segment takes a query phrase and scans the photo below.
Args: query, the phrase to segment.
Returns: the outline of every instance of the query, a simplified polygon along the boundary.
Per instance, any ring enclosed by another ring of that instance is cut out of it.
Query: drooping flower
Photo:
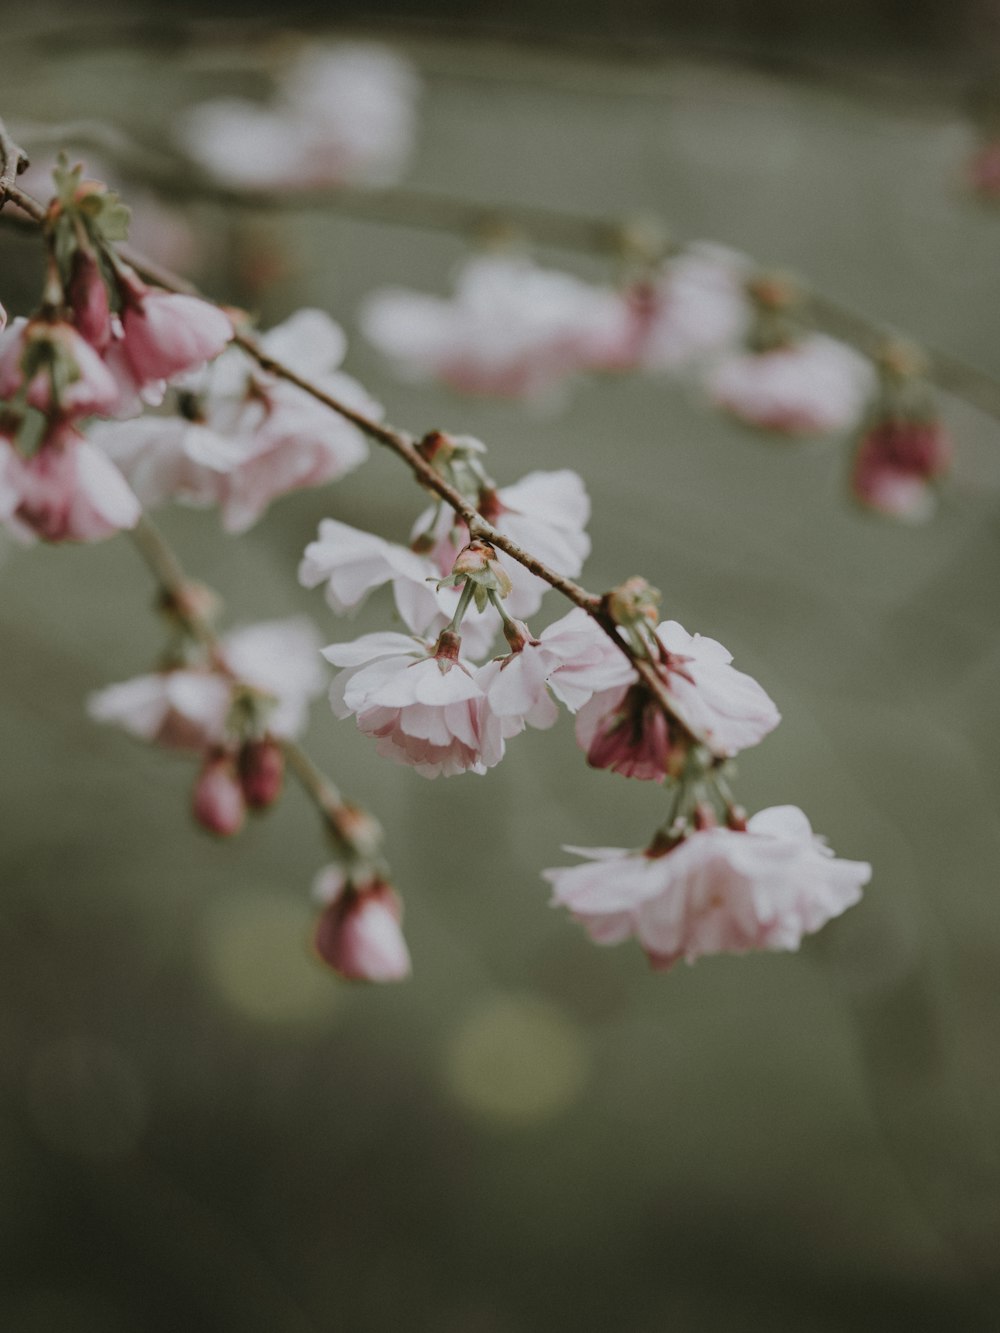
[[[710,396],[720,407],[748,424],[789,436],[823,435],[845,431],[857,423],[875,387],[875,374],[869,362],[854,350],[823,334],[812,334],[764,351],[750,351],[732,355],[719,362],[708,375],[707,385]]]
[[[101,689],[90,696],[87,709],[94,720],[118,725],[135,737],[171,748],[202,751],[230,743],[234,706],[239,706],[245,686],[261,696],[261,715],[257,722],[272,738],[290,738],[300,733],[306,724],[309,701],[321,693],[326,680],[319,660],[319,637],[309,621],[295,618],[261,623],[234,630],[222,640],[218,668],[177,668],[142,676]]]
[[[463,392],[522,398],[548,394],[574,373],[612,362],[626,335],[629,314],[617,291],[594,286],[566,273],[539,268],[523,256],[497,254],[474,257],[459,272],[453,298],[439,298],[397,288],[382,289],[368,297],[359,317],[364,335],[410,379],[438,379]]]
[[[325,905],[315,927],[314,947],[319,958],[346,979],[380,983],[402,980],[411,974],[411,960],[401,928],[402,904],[398,894],[379,877],[356,883],[350,881],[340,866],[331,865],[318,874],[314,887],[314,896]]]
[[[246,819],[246,803],[242,786],[232,754],[223,749],[207,755],[194,787],[192,802],[192,813],[196,822],[208,831],[223,837],[233,836],[240,831]]]
[[[549,679],[560,698],[566,690],[577,705],[576,735],[592,766],[609,768],[626,776],[656,781],[679,773],[693,737],[718,757],[730,757],[762,740],[780,721],[780,714],[762,687],[751,677],[732,667],[732,655],[715,640],[687,633],[677,621],[663,621],[654,631],[662,654],[657,666],[675,721],[668,720],[660,704],[619,652],[622,664],[586,643],[581,627],[576,632],[596,658],[593,666],[560,666]],[[601,679],[616,683],[594,688]],[[617,653],[609,638],[608,647]]]
[[[77,249],[73,261],[67,294],[74,324],[82,336],[99,352],[104,350],[112,339],[113,326],[108,289],[98,261],[90,251],[81,247]]]
[[[334,714],[342,719],[355,714],[359,730],[375,738],[378,754],[412,766],[425,777],[448,776],[468,771],[483,773],[501,760],[504,749],[501,722],[487,707],[486,694],[476,679],[474,667],[460,659],[458,636],[448,631],[441,635],[436,646],[392,631],[365,635],[351,643],[335,644],[323,650],[325,658],[342,669],[331,687],[330,696]]]
[[[214,304],[189,295],[170,292],[149,287],[133,275],[123,273],[118,276],[123,305],[121,317],[122,331],[120,347],[124,362],[136,386],[140,389],[199,369],[222,352],[233,336],[233,325],[229,317]]]
[[[695,244],[662,265],[652,277],[637,283],[626,293],[630,318],[627,337],[621,348],[618,365],[623,369],[635,368],[655,372],[679,372],[708,357],[738,345],[747,333],[752,309],[745,290],[749,261],[735,252],[710,244]]]
[[[934,417],[916,418],[889,416],[875,422],[862,436],[857,449],[851,475],[851,488],[856,499],[866,507],[891,517],[916,522],[929,518],[936,508],[936,485],[949,469],[952,455],[952,442],[943,425]]]
[[[566,848],[588,858],[585,864],[543,872],[554,889],[553,904],[567,907],[597,943],[616,944],[634,935],[656,968],[668,968],[679,960],[720,953],[744,953],[753,949],[796,950],[805,934],[813,933],[860,899],[862,887],[871,877],[869,864],[838,859],[812,831],[806,816],[794,806],[763,810],[750,819],[745,830],[705,828],[647,850]]]
[[[624,776],[642,780],[661,781],[668,776],[676,776],[683,764],[686,751],[684,738],[677,735],[660,704],[641,683],[627,687],[623,694],[618,688],[597,694],[578,711],[576,722],[576,737],[591,767],[608,769]]]
[[[107,415],[117,410],[120,400],[120,388],[100,355],[73,325],[63,320],[17,317],[0,335],[0,401],[9,402],[22,393],[26,403],[53,418],[76,419],[91,415]]]
[[[97,542],[136,525],[142,512],[140,503],[115,465],[69,425],[60,425],[51,431],[35,453],[27,458],[7,447],[5,470],[6,508],[12,496],[17,498],[9,519],[16,531],[33,534],[51,542],[72,541]]]
[[[181,119],[179,137],[190,157],[214,177],[238,188],[313,187],[341,183],[386,184],[397,177],[412,149],[419,82],[410,64],[384,47],[363,43],[344,43],[333,46],[309,46],[287,70],[270,105],[229,97],[210,100],[193,108]]]
[[[247,806],[256,810],[264,809],[275,803],[281,793],[284,777],[284,752],[280,746],[271,736],[260,739],[252,739],[244,743],[238,754],[238,770],[241,789]]]
[[[538,729],[547,729],[557,721],[558,709],[547,685],[548,677],[554,668],[555,660],[543,644],[524,635],[513,645],[509,655],[491,660],[479,669],[476,679],[486,694],[488,708],[501,722],[503,736],[508,739],[522,731],[527,724]]]
[[[576,607],[542,631],[540,641],[557,664],[548,677],[548,683],[554,694],[574,714],[596,694],[616,689],[618,698],[635,678],[635,673],[627,658],[596,621],[581,608]]]
[[[295,490],[326,484],[357,466],[368,454],[362,432],[295,386],[251,367],[244,355],[235,348],[219,357],[206,371],[184,382],[183,416],[144,418],[140,421],[99,423],[91,437],[118,463],[149,507],[174,499],[197,505],[219,504],[225,530],[242,533],[258,519],[273,499]],[[261,338],[265,351],[357,411],[378,420],[383,411],[354,379],[337,370],[347,343],[340,328],[321,311],[302,310]]]

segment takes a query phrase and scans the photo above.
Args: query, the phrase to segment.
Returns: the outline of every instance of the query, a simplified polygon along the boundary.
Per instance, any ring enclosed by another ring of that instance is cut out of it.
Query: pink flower
[[[226,752],[218,752],[207,756],[194,788],[192,810],[195,821],[208,831],[224,837],[232,836],[239,832],[245,822],[246,808],[243,792],[232,755]]]
[[[641,780],[662,781],[667,775],[675,775],[683,764],[685,749],[674,735],[664,711],[643,685],[629,686],[624,693],[617,689],[598,694],[580,709],[576,723],[576,733],[579,746],[586,751],[588,765],[597,768],[606,768],[625,776]]]
[[[597,943],[614,944],[634,935],[656,968],[669,968],[679,959],[721,953],[743,953],[753,949],[796,950],[805,934],[812,933],[857,901],[872,872],[869,864],[838,859],[812,831],[805,815],[794,806],[767,809],[751,818],[745,831],[714,827],[691,833],[666,851],[629,852],[623,849],[569,849],[589,859],[586,864],[543,872],[554,889],[553,904],[567,906]]]
[[[128,368],[137,386],[141,387],[198,369],[221,352],[233,336],[232,321],[219,308],[196,297],[149,288],[134,277],[122,282],[123,303],[121,348]]]
[[[220,356],[206,371],[185,381],[186,411],[198,418],[150,417],[137,421],[102,423],[92,437],[122,467],[146,505],[155,506],[171,498],[198,505],[219,504],[226,531],[243,532],[259,518],[273,499],[295,490],[325,484],[357,466],[367,455],[367,444],[358,429],[296,387],[252,369],[244,355],[237,348]],[[266,351],[355,409],[378,420],[383,411],[356,381],[336,371],[347,343],[339,327],[320,311],[302,310],[261,339]]]
[[[579,574],[591,547],[585,528],[590,516],[590,501],[580,476],[567,469],[554,472],[532,472],[516,483],[498,489],[486,488],[479,494],[478,509],[498,529],[561,574],[573,577]],[[537,612],[549,585],[501,551],[497,558],[514,586],[505,603],[512,616],[525,620]],[[442,509],[432,533],[432,543],[429,554],[443,577],[450,574],[459,551],[469,542],[468,529],[450,510]],[[429,508],[418,518],[413,530],[414,536],[427,532],[434,511]]]
[[[206,670],[177,669],[138,677],[105,688],[92,694],[88,701],[88,712],[93,720],[119,726],[135,737],[170,748],[199,751],[224,740],[227,720],[232,702],[232,681],[225,676]]]
[[[268,735],[282,740],[300,734],[307,722],[309,702],[321,692],[326,681],[319,659],[319,639],[309,621],[295,618],[261,623],[234,630],[221,641],[222,670],[180,668],[138,677],[103,689],[89,696],[88,711],[93,720],[118,725],[134,737],[168,747],[199,751],[228,743],[231,715],[240,687],[249,687],[262,696]]]
[[[541,642],[526,639],[523,645],[506,656],[489,661],[477,671],[476,680],[485,692],[489,709],[501,722],[504,737],[509,738],[523,731],[527,724],[540,730],[550,728],[557,721],[558,709],[547,687],[547,679],[554,667],[554,659]]]
[[[316,924],[314,946],[318,957],[346,979],[379,982],[401,981],[411,974],[411,960],[401,928],[402,902],[390,885],[377,878],[358,885],[348,882],[340,866],[330,866],[320,873],[315,884],[314,894],[326,905]]]
[[[366,635],[351,643],[332,645],[324,650],[324,657],[342,669],[331,687],[330,698],[334,713],[341,718],[356,714],[358,729],[376,738],[378,754],[412,766],[426,778],[471,771],[481,774],[501,760],[504,746],[500,720],[488,709],[485,692],[476,681],[474,669],[459,658],[457,635],[441,636],[446,642],[437,647],[392,631]]]
[[[99,351],[103,351],[112,338],[112,319],[108,291],[99,263],[93,255],[81,248],[76,251],[68,291],[68,295],[75,326],[88,343]]]
[[[367,44],[344,43],[333,47],[311,46],[288,69],[270,106],[229,96],[202,103],[182,118],[180,138],[190,157],[217,179],[243,189],[273,189],[275,185],[307,188],[344,182],[376,184],[395,180],[413,145],[418,81],[410,65],[387,49]]]
[[[732,667],[732,655],[717,641],[697,634],[691,635],[676,621],[664,621],[657,627],[657,637],[668,655],[663,669],[671,699],[680,718],[717,756],[731,756],[760,742],[782,720],[776,706],[756,680]]]
[[[548,677],[548,684],[557,698],[575,713],[597,693],[616,689],[618,698],[635,678],[635,673],[627,658],[595,620],[581,608],[576,608],[548,626],[541,634],[540,641],[557,664]]]
[[[139,502],[114,464],[76,432],[66,426],[51,435],[30,459],[8,453],[5,471],[8,491],[16,493],[17,501],[13,516],[15,524],[49,541],[98,541],[135,526],[142,513]]]
[[[110,414],[118,408],[120,397],[119,386],[99,354],[73,326],[65,321],[27,320],[19,317],[0,334],[0,400],[9,401],[26,388],[26,403],[49,416],[57,415],[68,418]]]
[[[569,274],[539,268],[521,256],[489,255],[469,260],[459,274],[455,297],[442,299],[392,287],[370,295],[361,312],[361,325],[366,337],[411,379],[437,378],[463,392],[535,398],[548,393],[573,373],[608,361],[623,339],[629,314],[618,293],[610,288],[595,287]]]
[[[630,317],[628,336],[620,354],[619,367],[626,369],[634,367],[653,372],[678,372],[713,354],[740,343],[749,328],[751,309],[745,290],[748,262],[743,256],[718,246],[700,243],[664,264],[649,282],[634,285],[628,294]]]
[[[0,523],[12,520],[21,498],[20,488],[18,484],[22,474],[21,459],[10,440],[6,436],[0,435]]]
[[[851,484],[855,497],[865,506],[891,517],[918,522],[931,516],[936,505],[935,484],[947,471],[951,463],[952,444],[949,436],[939,421],[888,417],[875,424],[862,436],[854,461]]]
[[[299,581],[308,588],[325,584],[327,603],[339,614],[346,614],[358,608],[373,589],[389,583],[399,615],[413,633],[428,638],[436,636],[452,619],[460,594],[458,587],[436,587],[442,573],[429,557],[333,519],[323,519],[320,524],[318,540],[308,545],[299,569]],[[481,613],[471,608],[462,623],[463,653],[474,658],[488,651],[499,625],[499,617],[492,607]]]
[[[562,665],[549,677],[553,689],[561,698],[568,688],[569,697],[578,701],[576,737],[592,766],[609,768],[626,776],[655,781],[674,774],[683,763],[689,741],[678,727],[669,725],[663,711],[621,654],[623,667],[602,649],[593,665]],[[700,635],[690,635],[676,621],[664,621],[655,630],[664,655],[658,667],[676,719],[715,755],[728,757],[759,742],[779,723],[780,715],[768,695],[753,678],[731,667],[732,657],[720,643]],[[624,672],[625,682],[594,689],[596,681],[619,680]],[[577,633],[590,650],[581,625]],[[618,653],[609,639],[609,650]]]
[[[786,435],[819,435],[845,431],[855,425],[874,389],[875,377],[869,362],[852,349],[824,335],[812,334],[794,343],[763,352],[748,352],[730,356],[719,363],[708,377],[708,391],[717,404],[746,423]]]
[[[263,809],[273,805],[280,795],[283,786],[285,762],[282,747],[271,738],[247,741],[239,751],[238,764],[240,783],[246,804],[253,809]]]

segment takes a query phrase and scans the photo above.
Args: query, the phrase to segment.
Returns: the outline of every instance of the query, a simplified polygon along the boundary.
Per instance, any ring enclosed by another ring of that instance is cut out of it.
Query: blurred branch
[[[360,221],[446,233],[477,241],[520,235],[558,249],[631,260],[650,266],[683,251],[686,244],[672,237],[662,219],[644,214],[616,217],[588,215],[524,204],[484,205],[455,196],[403,187],[360,189],[351,187],[242,189],[221,184],[206,177],[195,164],[135,142],[115,127],[84,119],[55,126],[25,125],[21,135],[37,142],[69,142],[105,153],[134,181],[171,202],[205,203],[222,208],[270,213],[305,211],[329,212]],[[961,359],[914,338],[928,358],[927,379],[940,389],[1000,421],[1000,380]],[[871,356],[888,336],[899,336],[899,331],[805,285],[808,308],[817,327]],[[178,290],[192,290],[177,276],[122,248],[123,255],[161,285]],[[23,208],[15,191],[9,196]]]

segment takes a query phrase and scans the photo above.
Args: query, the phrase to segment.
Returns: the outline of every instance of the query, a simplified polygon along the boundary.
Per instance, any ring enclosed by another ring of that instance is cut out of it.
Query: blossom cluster
[[[501,761],[508,743],[528,727],[548,728],[557,721],[560,703],[574,715],[577,740],[590,766],[665,785],[670,794],[668,820],[645,852],[583,850],[588,866],[547,872],[559,905],[568,906],[595,940],[610,943],[635,935],[658,968],[708,953],[797,948],[801,939],[857,900],[871,868],[833,858],[796,809],[765,811],[748,820],[730,797],[727,778],[733,756],[763,739],[781,720],[775,705],[756,680],[735,668],[724,646],[656,615],[658,596],[642,579],[630,579],[595,606],[579,605],[534,635],[525,620],[539,611],[547,583],[493,542],[510,537],[532,552],[543,550],[553,574],[576,578],[588,550],[586,493],[576,473],[533,473],[511,486],[497,487],[485,471],[481,443],[436,432],[421,442],[420,451],[490,526],[484,535],[444,503],[419,516],[408,547],[328,518],[304,553],[299,580],[308,587],[324,587],[328,603],[337,614],[351,613],[378,587],[388,586],[405,630],[385,629],[326,647],[323,654],[338,670],[330,689],[332,711],[371,737],[379,754],[431,778],[486,772]],[[360,919],[386,947],[385,959],[372,968],[404,969],[394,900],[380,883],[361,908],[332,894],[325,927],[341,940],[349,923]],[[506,651],[492,655],[501,633]]]
[[[801,316],[802,294],[782,275],[759,274],[746,256],[713,245],[695,244],[657,263],[619,289],[536,265],[523,254],[495,253],[470,258],[457,273],[454,295],[447,299],[398,288],[379,289],[366,299],[360,313],[361,330],[406,379],[436,379],[459,391],[558,403],[570,379],[583,373],[623,371],[693,376],[710,403],[751,428],[790,440],[857,433],[859,454],[851,474],[852,492],[863,506],[894,517],[918,521],[934,509],[934,487],[947,470],[949,453],[938,417],[925,393],[925,409],[916,425],[895,410],[879,366],[843,342],[808,329]]]
[[[396,178],[410,153],[415,133],[415,110],[420,86],[415,71],[401,56],[375,44],[343,43],[331,46],[311,45],[303,49],[279,78],[269,103],[232,97],[218,98],[196,105],[181,118],[177,135],[188,156],[212,177],[234,188],[312,187],[350,183],[383,184]]]
[[[17,535],[56,541],[96,541],[136,525],[141,513],[140,501],[111,460],[82,431],[83,424],[92,417],[132,417],[146,403],[162,402],[169,381],[199,369],[222,350],[234,335],[232,321],[221,309],[196,297],[152,288],[118,258],[110,242],[118,232],[120,205],[99,183],[84,180],[80,169],[58,173],[60,191],[50,208],[48,269],[43,304],[33,317],[0,320],[0,518]]]
[[[157,671],[101,689],[90,701],[90,714],[143,740],[198,757],[191,812],[204,829],[230,837],[281,793],[285,762],[326,679],[320,655],[337,669],[328,697],[337,718],[353,718],[379,754],[431,778],[489,772],[526,728],[550,728],[566,708],[589,766],[666,788],[667,816],[645,851],[594,851],[587,866],[547,872],[557,896],[600,942],[636,937],[657,967],[714,952],[790,947],[856,900],[869,868],[828,854],[799,811],[782,808],[747,818],[728,790],[733,758],[768,735],[781,720],[774,702],[722,645],[658,614],[659,593],[637,577],[597,599],[574,583],[589,553],[589,495],[574,471],[535,471],[507,486],[491,479],[479,440],[436,431],[398,448],[437,500],[417,517],[405,545],[327,518],[304,553],[298,577],[343,615],[388,585],[401,625],[323,647],[308,621],[269,622],[217,635],[211,595],[174,573],[163,584],[174,640]],[[143,508],[171,500],[218,507],[224,529],[242,533],[282,494],[334,480],[367,456],[361,425],[378,434],[381,408],[340,369],[346,342],[340,327],[319,310],[302,310],[264,336],[252,361],[230,315],[208,302],[146,284],[115,249],[124,222],[115,195],[62,167],[45,221],[48,267],[42,307],[31,319],[0,320],[0,519],[17,532],[57,541],[99,539],[138,524]],[[529,273],[533,296],[523,304],[499,260],[469,298],[471,321],[449,354],[466,375],[495,305],[506,309],[506,329],[469,382],[519,392],[574,365],[679,368],[743,326],[746,293],[755,291],[754,356],[805,355],[814,342],[781,343],[786,311],[767,289],[751,287],[735,257],[702,253],[675,260],[670,283],[649,282],[627,296]],[[409,974],[400,900],[388,880],[373,819],[345,805],[297,758],[323,814],[338,859],[317,880],[316,953],[344,977],[388,982]],[[939,466],[913,360],[898,351],[880,365],[887,413],[875,420],[857,461],[884,509],[905,507],[906,482]],[[529,626],[553,585],[577,605],[536,633]],[[783,393],[780,373],[757,404]],[[737,381],[738,361],[714,363]]]

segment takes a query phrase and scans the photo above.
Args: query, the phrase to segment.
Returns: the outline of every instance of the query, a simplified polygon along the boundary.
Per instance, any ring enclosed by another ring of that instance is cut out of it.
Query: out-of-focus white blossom
[[[267,697],[266,730],[273,737],[290,738],[301,733],[307,722],[309,702],[322,692],[326,677],[319,659],[320,639],[309,620],[297,618],[264,622],[235,629],[222,639],[220,668],[179,668],[142,676],[104,688],[90,696],[87,709],[94,720],[118,725],[135,737],[169,747],[199,751],[228,742],[233,704],[245,685]]]
[[[761,352],[745,352],[725,358],[708,374],[707,385],[710,396],[719,406],[748,424],[792,437],[829,434],[848,430],[858,422],[875,389],[876,377],[870,362],[848,346],[822,334],[811,334],[787,345]]]
[[[214,99],[191,108],[178,122],[178,137],[189,156],[214,178],[237,188],[314,187],[341,184],[385,184],[397,178],[411,153],[415,136],[419,81],[412,65],[394,53],[375,44],[345,43],[335,46],[306,48],[280,79],[273,100],[267,105],[239,98]]]
[[[610,288],[595,286],[567,273],[540,268],[523,256],[500,254],[474,257],[457,274],[455,296],[444,299],[392,287],[372,293],[361,308],[360,321],[364,335],[410,379],[439,379],[462,392],[533,398],[548,393],[576,372],[615,361],[628,329],[629,313],[619,293]]]

